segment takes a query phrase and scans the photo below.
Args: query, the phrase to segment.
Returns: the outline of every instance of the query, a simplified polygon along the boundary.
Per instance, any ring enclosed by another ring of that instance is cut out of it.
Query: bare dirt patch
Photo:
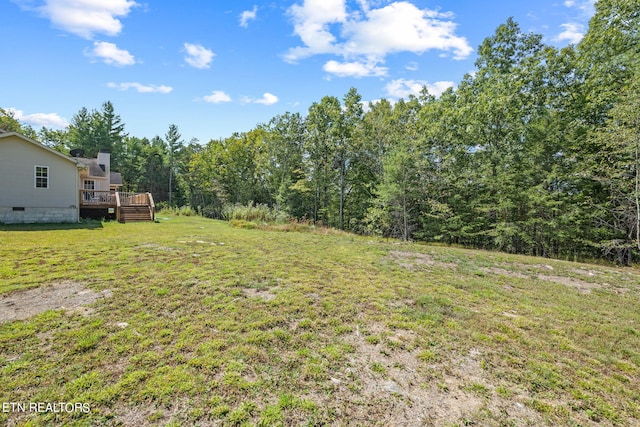
[[[169,252],[176,251],[176,248],[174,248],[157,244],[153,243],[148,243],[150,244],[145,244],[138,246],[136,246],[136,249],[150,249],[159,251],[164,252]]]
[[[538,275],[537,277],[542,280],[554,282],[560,284],[571,287],[576,289],[582,293],[590,293],[594,289],[598,289],[603,287],[603,285],[596,283],[587,282],[579,279],[568,277],[559,276],[553,275]]]
[[[252,298],[258,298],[262,299],[266,301],[270,301],[276,298],[276,296],[274,293],[264,290],[260,290],[252,288],[246,288],[242,290],[244,291],[243,292],[247,297]]]
[[[189,402],[182,400],[165,405],[157,404],[147,404],[138,406],[123,404],[119,404],[107,411],[108,416],[114,416],[118,423],[118,425],[122,425],[128,427],[142,427],[162,425],[170,425],[171,421],[175,422],[187,420],[189,416]],[[219,425],[213,422],[200,422],[196,425],[203,426]]]
[[[23,320],[45,311],[58,309],[77,310],[84,314],[88,314],[92,311],[85,306],[93,302],[99,298],[111,296],[111,290],[106,290],[99,293],[84,287],[81,283],[65,281],[46,286],[26,290],[14,292],[8,295],[4,295],[0,296],[0,323],[17,320]]]
[[[364,421],[376,417],[382,425],[397,426],[446,426],[472,419],[481,411],[487,409],[509,420],[513,426],[534,425],[541,421],[537,414],[518,401],[510,401],[497,396],[495,389],[481,367],[482,352],[473,348],[468,354],[453,356],[450,360],[428,361],[415,346],[416,334],[411,331],[399,330],[391,331],[380,325],[367,325],[368,330],[385,337],[377,343],[370,342],[358,331],[345,337],[346,342],[352,345],[355,350],[349,357],[348,367],[340,372],[334,372],[327,387],[332,388],[332,398],[341,401],[344,413],[352,419]],[[481,389],[483,393],[473,392],[474,386]],[[324,397],[314,396],[316,400],[322,401]],[[388,342],[394,343],[390,348]]]
[[[596,276],[599,273],[593,270],[588,270],[581,268],[580,268],[573,269],[573,271],[578,274],[590,277]]]
[[[501,275],[510,277],[514,278],[527,279],[531,277],[522,273],[501,268],[496,267],[492,267],[488,268],[480,268],[484,273]]]
[[[528,279],[535,278],[542,280],[559,284],[573,288],[584,294],[589,294],[594,289],[612,288],[611,284],[585,281],[579,278],[563,276],[556,274],[546,274],[555,270],[553,266],[541,264],[521,264],[515,263],[513,264],[502,264],[504,265],[520,269],[527,273],[520,272],[497,267],[483,268],[481,270],[486,273],[502,275],[517,278]],[[595,270],[589,270],[581,268],[575,268],[572,272],[588,278],[597,277],[600,273]],[[614,292],[621,294],[629,290],[622,287],[615,287]]]
[[[444,262],[436,260],[432,255],[417,252],[399,251],[391,251],[389,254],[390,259],[397,263],[401,267],[411,270],[416,270],[421,268],[430,267],[456,268],[458,264],[450,262]]]

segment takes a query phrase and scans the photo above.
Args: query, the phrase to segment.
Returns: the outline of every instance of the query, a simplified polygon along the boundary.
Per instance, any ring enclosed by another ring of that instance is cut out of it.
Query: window
[[[35,166],[35,188],[49,188],[49,167],[45,166]]]
[[[85,201],[89,201],[95,198],[95,194],[94,192],[89,190],[95,190],[95,180],[84,180],[83,183],[83,198]]]

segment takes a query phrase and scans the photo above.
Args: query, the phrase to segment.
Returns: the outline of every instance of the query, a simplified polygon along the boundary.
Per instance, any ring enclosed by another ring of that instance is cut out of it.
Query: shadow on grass
[[[23,224],[0,224],[0,231],[36,231],[59,230],[95,229],[102,229],[103,225],[101,221],[93,220],[84,220],[79,223],[67,223]]]

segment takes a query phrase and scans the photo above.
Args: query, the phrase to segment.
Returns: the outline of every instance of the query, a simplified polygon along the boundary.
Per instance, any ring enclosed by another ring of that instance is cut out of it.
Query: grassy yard
[[[454,248],[401,243],[332,232],[289,232],[233,228],[226,223],[193,217],[162,218],[156,223],[101,223],[79,226],[0,226],[0,239],[0,347],[0,425],[131,425],[244,425],[553,426],[640,426],[640,270],[574,263]],[[89,411],[36,411],[7,409],[10,403],[85,403]]]

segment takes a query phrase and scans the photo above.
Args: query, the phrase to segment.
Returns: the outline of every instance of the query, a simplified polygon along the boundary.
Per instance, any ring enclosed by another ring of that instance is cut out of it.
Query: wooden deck
[[[100,208],[116,207],[116,198],[115,193],[108,191],[80,190],[80,203],[81,207]]]
[[[153,221],[155,218],[155,206],[153,198],[150,193],[116,192],[88,190],[80,190],[80,207],[86,209],[103,209],[107,211],[113,209],[111,212],[115,213],[117,220],[121,222],[146,221]]]

